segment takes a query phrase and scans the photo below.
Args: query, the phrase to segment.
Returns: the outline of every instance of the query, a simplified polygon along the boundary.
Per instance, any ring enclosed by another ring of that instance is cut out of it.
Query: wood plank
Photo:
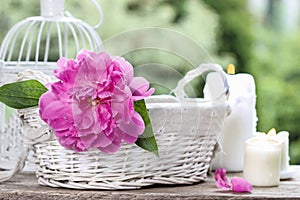
[[[269,199],[300,199],[300,166],[292,166],[296,171],[292,179],[281,181],[279,187],[254,187],[252,193],[240,194],[221,190],[216,187],[212,176],[209,176],[208,180],[202,183],[186,186],[154,186],[145,188],[138,190],[105,191],[101,190],[77,190],[58,188],[53,188],[39,185],[34,174],[30,173],[20,173],[8,181],[0,184],[0,199],[18,199],[23,200],[51,199],[64,200],[87,199],[106,199],[104,200],[113,199],[193,199]],[[241,176],[243,175],[239,173],[229,173],[228,177]]]

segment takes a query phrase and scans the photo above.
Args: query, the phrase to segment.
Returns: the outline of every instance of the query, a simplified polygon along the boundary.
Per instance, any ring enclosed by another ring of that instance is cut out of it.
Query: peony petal
[[[136,138],[144,132],[145,128],[145,126],[142,117],[136,112],[135,111],[131,121],[129,123],[125,123],[122,121],[120,122],[118,126],[119,130],[123,132],[125,134],[123,135],[128,135]],[[127,139],[123,138],[121,138],[125,140]]]
[[[58,100],[56,96],[51,92],[47,91],[49,92],[47,92],[43,94],[42,95],[39,100],[39,103],[40,113],[43,112],[43,111],[48,105],[54,101],[57,101]]]
[[[154,88],[149,89],[149,83],[145,78],[141,77],[134,77],[131,82],[129,86],[132,92],[133,98],[136,102],[136,100],[144,99],[144,98],[149,96],[153,94],[155,90],[154,89]]]
[[[113,153],[119,150],[121,146],[121,140],[119,136],[119,134],[115,133],[115,136],[111,144],[105,147],[106,148],[98,147],[98,149],[104,153]]]
[[[231,179],[232,189],[235,192],[241,193],[244,192],[251,192],[252,190],[252,186],[249,182],[242,178],[238,177],[235,177]]]
[[[132,144],[137,141],[138,136],[132,136],[118,129],[115,129],[119,131],[118,132],[119,135],[126,144]]]
[[[133,101],[131,95],[131,93],[129,87],[125,87],[123,91],[122,92],[119,88],[115,88],[114,93],[114,95],[112,99],[112,109],[114,113],[113,114],[115,118],[116,121],[122,120],[124,124],[125,123],[129,123],[132,117],[134,112],[134,108]]]
[[[56,70],[54,70],[54,75],[59,79],[66,83],[74,83],[75,78],[77,73],[77,68],[75,67],[76,63],[77,62],[73,60],[69,60],[65,58],[60,58],[57,62],[57,66],[60,68]]]
[[[63,136],[58,138],[59,143],[64,147],[69,149],[73,149],[77,152],[81,151],[85,151],[87,150],[84,145],[83,145],[78,137],[68,136]]]
[[[125,74],[126,80],[129,82],[126,84],[129,84],[133,78],[134,73],[133,66],[122,57],[116,57],[114,61],[118,63],[122,68]]]
[[[97,135],[92,133],[85,136],[82,136],[80,137],[82,142],[87,149],[89,148],[93,148],[106,147],[111,144],[113,139],[113,135],[106,136],[106,135],[102,133],[98,134]]]
[[[106,148],[108,146],[113,142],[114,134],[107,135],[103,133],[99,133],[101,134],[98,134],[96,138],[93,142],[91,146],[91,148],[97,148],[102,147]]]
[[[111,143],[111,144],[105,147],[106,148],[98,147],[98,149],[104,153],[109,154],[109,153],[113,153],[117,152],[120,148],[121,147],[121,143]]]
[[[47,121],[47,119],[51,119],[64,116],[64,114],[69,113],[71,109],[70,110],[69,106],[64,104],[59,101],[54,101],[50,103],[42,110],[41,108],[40,113],[40,115],[43,120]]]
[[[100,83],[107,79],[108,77],[107,67],[111,64],[112,61],[109,54],[105,52],[101,52],[97,53],[92,51],[85,50],[80,52],[77,56],[79,67],[80,65],[79,70],[76,75],[76,85],[78,86],[91,85],[95,85],[95,83]]]
[[[82,140],[77,139],[79,140],[76,140],[76,143],[73,147],[75,152],[87,151],[87,149],[81,141]]]
[[[55,119],[49,120],[49,126],[53,128],[56,131],[60,131],[69,130],[69,128],[70,124],[63,119],[59,118],[57,118]]]
[[[215,175],[216,186],[219,188],[223,189],[230,190],[231,186],[229,181],[226,176],[226,169],[222,168],[219,168],[219,169],[215,171],[214,175]]]
[[[97,137],[97,135],[93,134],[87,134],[89,135],[81,136],[80,135],[81,142],[82,140],[82,143],[87,149],[91,147],[92,144]]]
[[[96,113],[92,111],[95,109],[91,108],[89,109],[87,109],[78,114],[74,114],[74,121],[79,130],[91,130],[93,127],[93,125],[97,126],[99,125],[95,123],[97,120],[95,114]],[[88,112],[89,111],[91,112]]]

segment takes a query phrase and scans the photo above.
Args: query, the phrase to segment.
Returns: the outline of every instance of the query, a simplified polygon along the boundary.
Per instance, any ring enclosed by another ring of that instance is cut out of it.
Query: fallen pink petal
[[[235,177],[230,180],[226,177],[226,169],[222,168],[220,168],[216,170],[214,174],[215,175],[215,179],[216,185],[218,188],[227,190],[231,190],[238,193],[251,192],[252,190],[252,186],[248,181],[244,179],[239,177]]]
[[[216,186],[219,188],[229,190],[231,189],[231,185],[229,181],[226,176],[226,169],[222,168],[219,168],[219,169],[215,171],[214,175],[215,175]]]
[[[232,189],[235,192],[241,193],[244,192],[251,192],[252,190],[252,185],[246,180],[242,178],[238,177],[235,177],[231,179]]]

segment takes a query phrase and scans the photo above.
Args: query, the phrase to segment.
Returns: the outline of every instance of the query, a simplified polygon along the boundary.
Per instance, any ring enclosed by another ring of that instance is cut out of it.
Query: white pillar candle
[[[248,139],[246,142],[245,149],[244,172],[244,178],[248,181],[254,186],[276,186],[279,184],[280,178],[281,156],[282,142],[276,139],[268,137],[257,137],[259,136]]]
[[[254,78],[249,74],[242,73],[238,74],[227,74],[227,79],[229,87],[229,95],[228,102],[231,108],[231,112],[225,121],[223,128],[218,139],[222,149],[221,153],[218,153],[212,163],[212,168],[217,169],[221,167],[227,169],[227,171],[242,171],[244,162],[244,144],[246,140],[254,135],[256,131],[256,125],[257,119],[255,105],[256,107],[256,100],[255,83]],[[205,99],[214,99],[218,97],[223,90],[222,85],[220,81],[219,74],[215,73],[209,73],[206,79],[206,84],[204,90]]]

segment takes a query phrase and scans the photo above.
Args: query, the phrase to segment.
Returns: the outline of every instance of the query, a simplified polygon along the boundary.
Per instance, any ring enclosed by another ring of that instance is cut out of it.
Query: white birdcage
[[[36,16],[27,18],[14,25],[5,36],[0,49],[0,68],[1,72],[0,81],[0,85],[11,82],[16,80],[19,72],[30,69],[39,70],[47,74],[51,74],[56,65],[58,58],[63,57],[74,58],[79,50],[83,48],[98,51],[103,49],[102,41],[95,29],[101,27],[103,16],[101,8],[96,0],[91,0],[99,13],[100,19],[99,23],[93,27],[81,20],[73,17],[70,13],[64,10],[64,0],[40,0],[41,6],[41,16]],[[18,152],[22,152],[22,125],[14,110],[7,107],[3,104],[0,104],[0,171],[11,169],[19,156]]]

